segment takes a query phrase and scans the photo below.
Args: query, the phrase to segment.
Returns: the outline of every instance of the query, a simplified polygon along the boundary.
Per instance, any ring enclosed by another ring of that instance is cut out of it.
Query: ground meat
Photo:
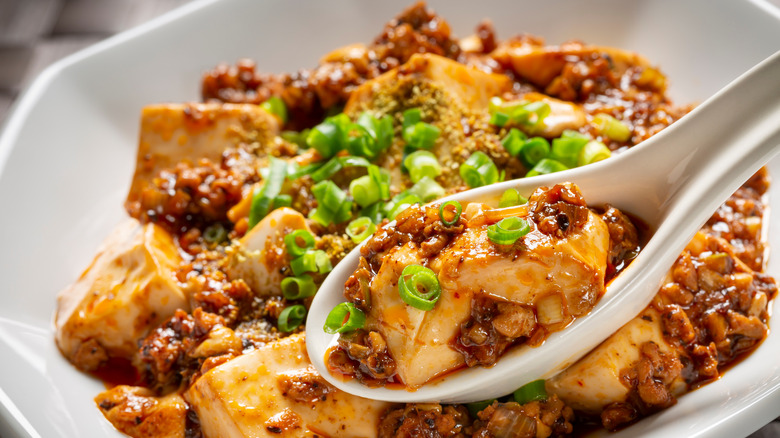
[[[470,318],[461,324],[460,332],[456,339],[451,343],[451,347],[462,354],[467,366],[471,367],[479,365],[489,366],[497,362],[506,349],[511,346],[516,339],[502,334],[500,319],[498,326],[494,322],[502,313],[499,308],[500,302],[482,295],[477,295],[472,300]],[[528,330],[521,330],[522,337],[530,335],[537,324],[534,317],[533,326]]]
[[[614,403],[606,407],[601,415],[602,425],[609,430],[614,430],[627,425],[639,418],[668,407],[677,402],[670,389],[673,382],[679,379],[684,365],[676,355],[661,352],[657,344],[650,341],[640,345],[640,360],[630,368],[621,372],[621,380],[630,390],[627,403]]]
[[[766,248],[761,236],[765,206],[764,196],[768,188],[769,180],[766,168],[762,168],[723,204],[718,209],[703,228],[703,232],[726,239],[734,248],[735,254],[754,271],[762,271],[764,267]]]
[[[366,259],[366,268],[375,274],[381,265],[384,254],[391,248],[403,245],[409,242],[414,242],[421,245],[433,237],[440,239],[445,239],[445,243],[439,242],[433,245],[428,246],[428,252],[422,255],[426,257],[432,256],[436,253],[435,249],[439,246],[445,246],[453,236],[462,233],[465,227],[465,220],[461,217],[456,224],[449,226],[444,225],[439,216],[438,207],[425,207],[414,205],[402,212],[396,219],[396,226],[390,227],[386,223],[379,227],[375,234],[361,249],[361,258]],[[356,283],[350,279],[347,284]]]
[[[183,381],[188,382],[197,372],[204,358],[193,357],[191,353],[204,341],[213,328],[224,325],[224,319],[217,315],[205,312],[198,308],[190,315],[181,310],[177,310],[175,314],[148,335],[141,343],[139,351],[139,361],[143,365],[149,387],[160,389],[176,387]]]
[[[521,405],[514,402],[501,403],[495,402],[480,412],[473,426],[473,438],[534,437],[542,438],[563,436],[569,434],[574,430],[571,423],[574,419],[574,411],[554,395],[544,400],[531,402]]]
[[[353,46],[337,50],[326,56],[323,63],[311,70],[301,70],[295,73],[275,75],[255,72],[255,63],[249,60],[241,60],[234,66],[220,65],[204,75],[202,83],[202,96],[205,101],[213,100],[236,103],[260,103],[272,96],[278,96],[285,102],[289,115],[288,128],[298,130],[311,126],[321,121],[330,109],[342,106],[356,88],[364,82],[404,63],[415,53],[431,53],[455,59],[460,55],[460,49],[456,41],[451,38],[449,25],[421,2],[405,10],[396,18],[390,21],[373,43],[369,47]]]
[[[310,404],[326,400],[329,394],[336,389],[328,383],[319,375],[314,367],[310,366],[303,370],[299,370],[289,373],[283,373],[279,375],[278,380],[282,395],[296,402]]]
[[[126,208],[129,214],[144,223],[153,222],[163,226],[175,234],[182,234],[193,227],[202,228],[214,223],[228,223],[227,211],[242,199],[244,185],[253,183],[259,178],[254,171],[229,165],[233,151],[229,150],[223,154],[222,163],[214,163],[206,159],[200,159],[196,165],[186,162],[180,162],[172,169],[164,169],[142,193],[139,199],[127,203]]]
[[[541,232],[561,238],[573,231],[581,229],[588,218],[588,210],[584,199],[578,188],[570,183],[557,184],[551,188],[541,187],[535,190],[528,201],[530,216],[534,221]]]
[[[604,212],[601,216],[608,228],[610,239],[610,248],[608,256],[608,261],[606,279],[608,281],[637,256],[640,248],[639,234],[635,225],[627,216],[617,209],[607,204]]]
[[[339,338],[337,347],[331,350],[327,360],[328,368],[344,375],[354,376],[360,382],[368,386],[380,386],[394,381],[396,366],[394,359],[390,356],[386,342],[381,334],[377,331],[360,329],[350,333],[342,334]]]
[[[463,438],[471,435],[467,431],[467,427],[471,422],[466,408],[462,406],[431,404],[408,404],[404,406],[390,410],[381,418],[377,434],[381,438],[405,438],[409,437],[444,438]]]

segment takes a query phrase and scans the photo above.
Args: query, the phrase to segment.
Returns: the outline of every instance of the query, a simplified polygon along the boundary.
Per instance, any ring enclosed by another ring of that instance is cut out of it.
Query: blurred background
[[[0,0],[0,128],[15,100],[40,72],[53,62],[115,34],[142,23],[193,0]],[[749,438],[780,438],[780,421],[776,420],[755,433]],[[780,0],[768,0],[779,8]],[[400,4],[407,5],[412,0],[400,0]]]
[[[5,118],[14,101],[42,70],[55,61],[117,33],[135,26],[184,4],[192,0],[0,0],[0,125]]]

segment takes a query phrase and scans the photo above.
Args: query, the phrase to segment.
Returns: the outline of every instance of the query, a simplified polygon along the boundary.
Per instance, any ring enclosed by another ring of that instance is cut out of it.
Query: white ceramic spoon
[[[507,188],[516,188],[526,195],[539,186],[550,186],[558,182],[571,181],[578,185],[589,205],[597,206],[609,203],[644,220],[653,232],[651,239],[633,262],[615,278],[593,310],[563,330],[552,334],[539,348],[520,346],[505,353],[495,366],[461,369],[414,391],[366,387],[353,379],[345,381],[330,374],[323,362],[327,348],[335,343],[335,336],[323,332],[324,319],[333,307],[343,301],[344,282],[357,266],[360,250],[353,250],[329,275],[312,303],[306,325],[306,344],[311,361],[324,378],[341,390],[366,398],[398,402],[431,402],[464,403],[500,397],[535,379],[552,377],[584,355],[642,311],[657,292],[667,271],[693,236],[721,204],[755,172],[780,151],[780,51],[740,77],[676,123],[640,145],[607,160],[565,172],[506,182],[472,190],[448,197],[465,203],[496,201]]]

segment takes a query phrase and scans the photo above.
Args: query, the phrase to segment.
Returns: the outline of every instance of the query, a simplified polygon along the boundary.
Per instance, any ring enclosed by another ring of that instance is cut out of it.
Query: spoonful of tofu
[[[608,160],[566,172],[504,182],[456,194],[428,206],[411,206],[377,231],[339,263],[320,288],[311,305],[307,323],[307,351],[315,367],[335,387],[362,397],[386,401],[463,403],[498,398],[539,379],[552,377],[588,352],[640,312],[649,303],[678,254],[719,204],[780,150],[780,51],[757,66],[673,125],[641,145]]]

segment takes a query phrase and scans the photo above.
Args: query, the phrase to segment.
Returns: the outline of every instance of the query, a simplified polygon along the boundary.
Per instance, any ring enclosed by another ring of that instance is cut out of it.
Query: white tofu
[[[177,438],[185,438],[186,426],[187,405],[181,395],[174,393],[159,397],[155,395],[153,391],[148,388],[119,385],[101,393],[94,400],[108,421],[118,430],[132,437]]]
[[[661,353],[676,355],[676,350],[664,340],[660,315],[657,311],[650,307],[628,323],[580,360],[547,382],[547,390],[556,395],[575,410],[597,415],[609,404],[626,401],[629,391],[620,378],[621,371],[629,369],[641,358],[640,348],[642,344],[651,341],[658,345]]]
[[[307,356],[303,334],[291,336],[271,343],[255,351],[232,360],[209,371],[196,381],[184,395],[198,415],[204,435],[208,438],[221,437],[227,438],[250,437],[298,437],[314,435],[336,437],[375,437],[380,417],[392,404],[364,399],[339,391],[329,385],[317,375]],[[329,389],[325,397],[311,401],[299,401],[283,391],[281,381],[297,378],[315,379]]]
[[[399,377],[408,387],[417,387],[444,373],[464,364],[463,356],[448,345],[460,333],[460,325],[470,317],[472,297],[478,294],[486,294],[496,299],[534,308],[542,298],[556,293],[563,297],[563,304],[571,315],[578,316],[589,311],[603,293],[609,241],[608,230],[602,219],[590,211],[588,220],[580,231],[561,239],[555,238],[534,230],[525,236],[526,250],[511,256],[498,252],[488,238],[484,227],[470,227],[431,261],[430,268],[437,273],[442,290],[441,296],[433,310],[423,311],[403,303],[398,292],[398,280],[405,266],[421,263],[420,249],[411,243],[392,250],[384,257],[382,265],[370,285],[372,306],[367,319],[369,328],[379,331],[387,342],[390,353],[395,361]]]
[[[230,280],[243,279],[255,293],[261,296],[279,295],[281,291],[280,284],[284,277],[279,269],[287,265],[287,260],[284,239],[285,235],[300,229],[309,230],[305,218],[298,212],[290,208],[284,207],[272,211],[245,235],[240,239],[239,244],[230,249],[225,269]]]
[[[107,239],[91,264],[81,275],[78,280],[59,294],[55,319],[57,344],[62,351],[77,367],[93,370],[101,359],[102,350],[110,356],[131,359],[137,352],[137,340],[145,336],[149,330],[172,315],[176,309],[189,310],[188,300],[175,279],[174,272],[181,262],[181,258],[170,234],[159,226],[152,224],[140,225],[136,219],[126,219]]]
[[[219,164],[223,152],[229,147],[242,142],[246,143],[257,142],[264,144],[279,132],[278,120],[263,110],[259,105],[247,104],[197,103],[189,104],[162,104],[146,106],[142,111],[136,168],[127,202],[137,202],[143,190],[162,169],[174,167],[179,161],[194,163],[204,158]]]

